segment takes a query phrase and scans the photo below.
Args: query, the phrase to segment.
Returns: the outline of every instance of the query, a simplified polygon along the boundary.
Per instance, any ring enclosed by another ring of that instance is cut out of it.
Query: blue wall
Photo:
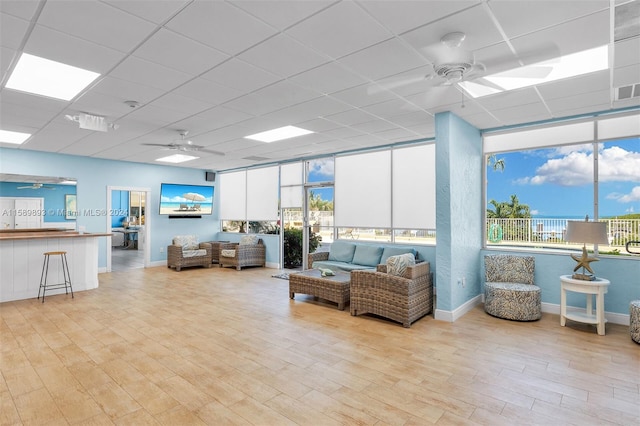
[[[71,195],[76,194],[76,185],[47,184],[44,186],[56,188],[54,190],[42,188],[38,189],[17,189],[18,187],[30,185],[33,182],[14,183],[16,182],[0,182],[0,197],[17,197],[40,198],[44,199],[43,209],[46,213],[43,218],[43,222],[75,222],[75,219],[65,219],[64,208],[65,210],[65,195]],[[42,175],[40,172],[38,175]]]
[[[482,205],[482,142],[479,130],[450,112],[436,114],[436,202],[436,224],[437,234],[436,259],[437,309],[450,312],[479,294],[480,284],[477,273],[480,265],[479,253],[482,247],[482,210],[477,207]]]
[[[113,190],[112,193],[111,207],[112,211],[112,216],[111,227],[123,227],[123,222],[129,215],[129,191]]]
[[[151,196],[147,201],[146,222],[150,229],[150,254],[151,262],[166,260],[166,246],[171,244],[173,236],[183,234],[195,234],[203,241],[214,240],[219,229],[218,208],[215,202],[213,215],[204,216],[200,219],[178,220],[159,215],[159,192],[161,182],[192,184],[212,184],[205,181],[205,170],[180,167],[137,163],[99,159],[19,149],[0,148],[0,172],[7,173],[52,176],[68,176],[77,179],[77,205],[78,209],[77,226],[84,226],[87,232],[110,232],[112,222],[106,216],[108,193],[107,186],[121,187],[150,188]],[[106,268],[107,237],[100,239],[99,252],[99,267]]]

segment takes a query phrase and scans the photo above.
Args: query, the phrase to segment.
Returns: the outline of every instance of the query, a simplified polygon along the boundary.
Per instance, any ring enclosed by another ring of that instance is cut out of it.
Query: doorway
[[[110,246],[107,251],[107,271],[119,271],[149,267],[150,259],[149,245],[150,235],[149,217],[146,213],[146,205],[151,191],[147,188],[123,187],[109,187],[107,191],[107,202],[109,214],[107,218],[107,228],[113,234]]]
[[[330,246],[334,239],[334,189],[333,185],[321,184],[309,185],[305,187],[305,217],[303,233],[303,266],[305,269],[312,266],[307,264],[308,254],[320,251],[329,251]]]

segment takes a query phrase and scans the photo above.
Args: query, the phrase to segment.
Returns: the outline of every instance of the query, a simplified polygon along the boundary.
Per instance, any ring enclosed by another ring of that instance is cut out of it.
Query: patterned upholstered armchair
[[[531,256],[497,255],[485,255],[484,259],[485,265],[485,312],[493,316],[500,318],[519,321],[533,321],[541,318],[541,289],[534,284],[534,277],[535,259]]]
[[[350,302],[350,311],[353,316],[368,313],[378,315],[402,323],[405,328],[409,328],[413,322],[431,312],[433,307],[433,292],[432,275],[429,262],[423,262],[408,266],[400,276],[388,273],[388,266],[384,264],[378,265],[376,271],[358,270],[351,271]]]
[[[255,236],[248,235],[242,237],[239,243],[222,243],[220,246],[219,267],[231,266],[234,267],[239,271],[242,267],[251,266],[265,266],[266,258],[266,250],[262,240]]]
[[[170,268],[175,268],[176,271],[180,271],[182,267],[198,266],[211,267],[212,249],[210,243],[199,243],[196,235],[182,235],[173,237],[172,244],[167,247],[167,266]]]

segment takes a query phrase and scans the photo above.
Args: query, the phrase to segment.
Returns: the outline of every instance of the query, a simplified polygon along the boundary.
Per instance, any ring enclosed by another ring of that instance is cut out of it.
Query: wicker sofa
[[[224,243],[220,244],[219,266],[224,267],[228,266],[235,267],[239,272],[243,267],[252,266],[260,266],[264,267],[266,262],[266,249],[262,239],[252,236],[242,236],[240,243]]]
[[[356,270],[351,272],[350,298],[350,311],[353,316],[370,313],[402,323],[405,328],[409,328],[416,320],[432,312],[433,306],[433,279],[429,262],[422,262],[412,266],[408,266],[402,277],[387,273],[387,264],[381,264],[377,266],[376,271]]]
[[[199,243],[196,235],[183,235],[174,237],[171,245],[167,246],[167,268],[174,268],[179,272],[183,267],[202,266],[209,268],[211,267],[212,251],[211,244],[207,243]]]
[[[309,254],[308,259],[308,269],[324,268],[336,271],[342,271],[349,272],[357,270],[368,270],[375,271],[379,264],[385,264],[387,259],[392,256],[408,253],[415,255],[416,253],[415,249],[407,247],[385,246],[380,246],[369,244],[356,243],[338,240],[332,243],[329,252],[318,252]]]

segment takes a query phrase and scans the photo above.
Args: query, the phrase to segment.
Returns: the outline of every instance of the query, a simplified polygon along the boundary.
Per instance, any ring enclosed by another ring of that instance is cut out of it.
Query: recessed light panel
[[[193,156],[181,154],[175,154],[173,155],[156,159],[155,161],[173,163],[180,163],[200,158],[200,157]]]
[[[526,66],[512,70],[485,76],[474,81],[458,83],[471,97],[476,98],[506,91],[513,90],[563,79],[607,69],[609,65],[608,60],[608,45],[587,50]],[[549,70],[544,72],[544,76],[536,77],[542,69]],[[486,86],[483,81],[490,82]],[[522,77],[529,75],[532,77]]]
[[[7,83],[6,88],[68,101],[72,99],[98,77],[100,74],[58,62],[23,53],[20,58]]]
[[[247,136],[245,136],[246,139],[250,139],[262,142],[269,143],[282,140],[313,133],[315,133],[312,131],[293,126],[286,126],[279,128],[255,134]]]
[[[19,132],[3,130],[0,129],[0,142],[5,143],[17,144],[21,144],[25,142],[31,135],[31,134]]]

